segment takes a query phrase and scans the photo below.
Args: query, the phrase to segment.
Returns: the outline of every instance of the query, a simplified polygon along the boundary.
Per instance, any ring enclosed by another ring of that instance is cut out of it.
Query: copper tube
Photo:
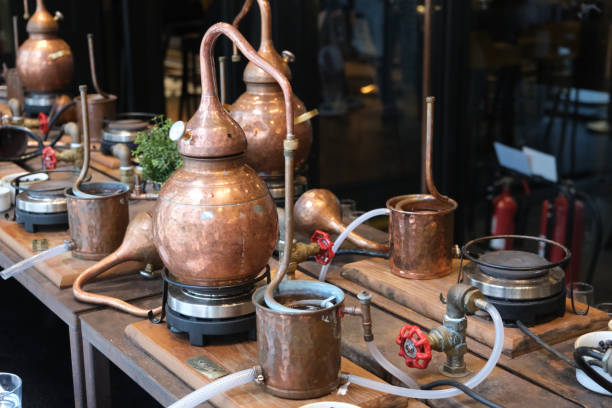
[[[132,200],[155,200],[159,198],[159,194],[153,193],[147,193],[143,192],[142,187],[140,182],[140,178],[138,174],[134,174],[134,185],[133,190],[129,197],[131,201]]]
[[[227,58],[224,56],[220,56],[218,60],[219,60],[219,95],[221,104],[224,105],[226,104],[226,66]]]
[[[238,15],[233,19],[232,25],[237,28],[242,20],[248,13],[254,1],[255,0],[245,0],[245,1]],[[232,61],[237,63],[240,59],[240,56],[237,50],[235,43],[233,43],[233,50]]]
[[[90,155],[89,125],[88,103],[87,94],[87,85],[80,85],[79,88],[81,104],[81,113],[83,120],[83,141],[83,164],[78,177],[75,181],[73,188],[76,194],[80,193],[79,187],[85,178],[89,169]]]
[[[295,228],[306,235],[310,236],[317,230],[321,230],[341,234],[346,228],[342,221],[341,208],[339,200],[331,191],[324,189],[313,189],[306,192],[299,198],[295,204],[294,214],[295,220]],[[361,248],[372,251],[379,252],[389,252],[389,244],[372,241],[354,232],[348,235],[347,239],[354,244]]]
[[[423,34],[424,38],[423,51],[422,95],[426,96],[430,95],[430,75],[431,53],[431,37],[432,31],[431,27],[432,13],[432,4],[433,0],[424,0],[424,15]],[[421,134],[421,193],[427,193],[426,158],[427,152],[426,148],[427,142],[427,134],[426,109],[424,105],[422,109]]]
[[[429,192],[432,195],[438,200],[446,202],[449,202],[449,197],[440,194],[435,186],[433,179],[432,161],[433,153],[433,138],[434,116],[434,106],[435,98],[431,96],[426,97],[427,115],[426,138],[426,154],[425,161],[426,185]]]
[[[88,45],[89,57],[91,77],[95,90],[99,94],[104,98],[108,98],[108,95],[102,91],[98,83],[96,72],[95,62],[94,49],[94,40],[92,32],[87,34]]]
[[[24,8],[24,12],[23,17],[24,19],[28,19],[30,16],[29,9],[28,0],[23,0]]]
[[[117,250],[86,270],[78,276],[73,285],[73,294],[79,301],[109,306],[140,317],[147,317],[150,310],[139,308],[121,300],[107,296],[87,292],[83,289],[84,285],[92,279],[116,265],[131,260],[140,261],[144,263],[157,265],[162,264],[160,260],[153,242],[152,231],[152,214],[149,212],[141,212],[131,221],[127,228],[122,244]],[[150,311],[154,314],[159,314],[161,311],[161,306]]]
[[[19,49],[18,28],[18,18],[16,15],[12,17],[13,31],[14,50],[15,54],[15,60],[17,60],[18,51]]]

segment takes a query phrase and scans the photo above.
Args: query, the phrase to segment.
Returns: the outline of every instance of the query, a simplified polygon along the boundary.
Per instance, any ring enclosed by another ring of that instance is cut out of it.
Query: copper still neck
[[[37,0],[36,7],[36,11],[28,21],[26,29],[31,38],[39,38],[44,37],[48,38],[57,36],[57,34],[59,27],[57,22],[57,18],[53,17],[45,7],[43,0]]]
[[[286,114],[286,126],[289,135],[293,135],[293,107],[292,103],[293,93],[288,79],[272,64],[258,54],[250,45],[237,29],[227,23],[219,23],[212,26],[205,34],[200,47],[200,57],[202,92],[202,97],[200,105],[196,113],[187,124],[185,136],[179,140],[178,149],[183,156],[198,158],[205,158],[226,157],[244,153],[246,149],[246,139],[243,131],[222,106],[216,94],[214,82],[214,62],[212,50],[215,43],[220,35],[224,34],[232,40],[249,60],[260,67],[279,83],[284,95]]]

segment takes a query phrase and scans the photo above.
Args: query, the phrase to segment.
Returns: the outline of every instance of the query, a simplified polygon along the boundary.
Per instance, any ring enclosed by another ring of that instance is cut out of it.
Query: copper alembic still
[[[285,121],[285,110],[282,91],[274,78],[251,61],[244,70],[243,79],[246,85],[246,91],[231,105],[230,113],[245,133],[248,145],[246,153],[246,161],[266,182],[273,197],[282,203],[284,188],[282,179],[284,168],[282,142],[287,131]],[[290,52],[284,51],[282,57],[275,49],[272,40],[272,18],[269,0],[257,0],[261,17],[261,39],[258,54],[291,80],[291,72],[288,63],[293,61],[294,57]],[[295,137],[300,143],[295,155],[295,163],[298,173],[305,163],[310,151],[312,140],[312,127],[309,119],[316,115],[316,111],[307,112],[304,103],[294,94],[292,104],[295,117]],[[252,4],[254,0],[246,0],[242,12],[235,18],[234,25],[237,26]],[[298,176],[295,184],[298,192],[302,192],[306,183],[304,176]],[[240,56],[234,52],[233,60]]]
[[[430,194],[414,194],[397,196],[389,199],[385,208],[373,210],[361,216],[347,228],[342,222],[339,201],[333,193],[327,190],[317,189],[308,191],[299,198],[295,205],[295,221],[297,230],[310,235],[317,229],[341,234],[341,238],[336,241],[333,250],[337,250],[345,238],[362,249],[380,252],[389,252],[392,273],[402,277],[414,279],[434,279],[448,275],[452,271],[451,264],[458,251],[453,241],[454,212],[458,204],[450,198],[440,194],[434,185],[432,173],[433,121],[434,98],[429,96],[426,100],[427,106],[427,123],[426,170],[427,186]],[[389,243],[379,243],[369,240],[353,232],[358,225],[370,218],[381,215],[389,215]],[[324,269],[323,278],[328,269]]]
[[[56,207],[61,204],[61,200],[55,195],[48,197],[43,193],[54,192],[61,187],[63,194],[63,201],[67,214],[71,240],[67,240],[62,244],[22,261],[3,271],[1,276],[6,279],[40,262],[68,251],[72,251],[72,256],[82,259],[91,260],[100,260],[115,250],[121,244],[129,219],[128,197],[129,187],[121,183],[107,182],[89,182],[89,144],[87,107],[86,102],[82,105],[84,121],[83,144],[83,163],[80,172],[71,185],[63,188],[67,180],[72,180],[72,177],[56,179],[52,176],[37,184],[38,188],[33,190],[35,193],[28,202],[32,206],[33,199],[39,199],[39,206]],[[86,101],[87,93],[86,88],[83,84],[80,88],[81,97]]]
[[[58,11],[54,17],[48,12],[42,0],[36,0],[36,10],[27,23],[27,30],[29,37],[19,48],[17,56],[16,66],[19,77],[26,90],[25,101],[25,110],[28,115],[36,115],[41,112],[48,115],[56,99],[57,93],[70,87],[73,74],[73,56],[70,48],[64,40],[58,37],[58,21],[64,17]]]

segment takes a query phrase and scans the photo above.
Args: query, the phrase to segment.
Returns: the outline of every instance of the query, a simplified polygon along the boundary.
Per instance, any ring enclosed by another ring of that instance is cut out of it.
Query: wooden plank
[[[224,337],[214,338],[206,348],[191,346],[186,337],[174,334],[165,326],[152,324],[148,321],[141,321],[130,325],[126,329],[126,335],[133,341],[194,389],[204,386],[212,381],[190,366],[186,361],[192,358],[202,356],[212,361],[229,372],[236,372],[257,365],[257,343],[253,341],[242,341],[235,337]],[[376,407],[423,406],[416,401],[407,405],[408,401],[402,398],[388,395],[353,385],[345,396],[334,394],[315,399],[298,401],[282,399],[266,393],[259,387],[252,383],[228,392],[212,399],[210,403],[225,407],[299,407],[311,402],[328,401],[346,402],[365,407]],[[342,371],[380,381],[374,376],[343,357],[342,364]]]
[[[120,168],[120,160],[113,156],[107,156],[100,152],[91,152],[91,159],[95,164],[93,165],[99,165],[104,167],[108,169],[116,170]]]
[[[62,244],[65,240],[70,239],[69,231],[46,228],[36,233],[26,233],[24,226],[0,217],[0,240],[23,259],[28,258],[35,254],[32,248],[32,241],[36,239],[47,239],[50,247]],[[95,261],[88,261],[75,258],[68,252],[38,264],[35,268],[60,288],[71,286],[78,275],[86,269],[95,264]],[[111,277],[132,273],[142,268],[144,264],[137,262],[126,262],[110,269],[109,271],[99,276],[98,279],[107,279]],[[130,203],[130,218],[139,212],[153,208],[155,203],[151,201],[135,201]],[[0,162],[0,177],[24,171],[13,163],[7,162]],[[97,181],[108,181],[109,178],[92,170],[92,180]]]
[[[392,274],[387,260],[380,258],[371,258],[347,264],[343,266],[342,276],[413,310],[441,323],[445,312],[445,305],[440,302],[439,295],[447,292],[450,287],[456,283],[456,274],[451,274],[439,279],[425,280],[415,280],[402,278]],[[571,310],[571,303],[567,301],[567,312],[563,318],[557,318],[549,322],[534,326],[531,330],[550,344],[555,344],[584,333],[606,327],[609,317],[605,312],[592,308],[588,318],[576,315]],[[520,355],[538,348],[537,344],[517,328],[507,328],[504,343],[504,353],[512,357]],[[491,322],[476,317],[468,327],[468,335],[492,347],[494,339]],[[457,270],[458,266],[456,262],[452,269]]]

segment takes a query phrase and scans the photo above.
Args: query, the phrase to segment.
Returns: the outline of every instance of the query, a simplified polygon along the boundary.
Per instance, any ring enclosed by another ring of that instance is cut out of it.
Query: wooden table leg
[[[69,330],[70,347],[73,385],[74,399],[76,408],[84,408],[85,406],[84,402],[83,371],[83,359],[81,335],[80,324],[77,323],[76,327],[68,326]]]
[[[87,399],[87,408],[105,408],[111,406],[109,363],[108,359],[94,347],[84,338],[82,339],[85,374],[85,384]]]

